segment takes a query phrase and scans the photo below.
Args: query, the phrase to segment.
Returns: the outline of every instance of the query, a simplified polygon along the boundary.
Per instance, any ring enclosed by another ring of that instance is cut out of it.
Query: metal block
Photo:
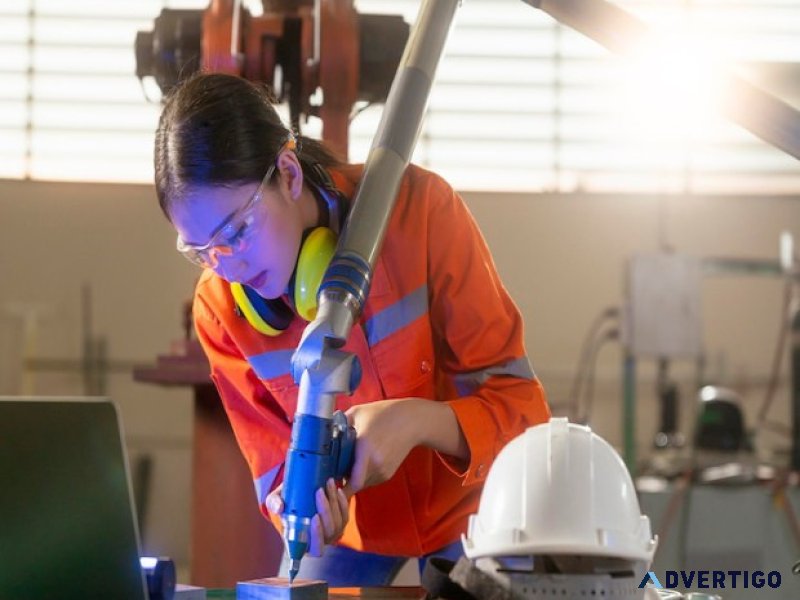
[[[238,582],[236,588],[236,600],[328,600],[328,586],[325,581],[315,580],[298,580],[290,584],[288,578],[274,577]]]
[[[199,587],[182,584],[176,584],[174,600],[207,600],[206,588]]]

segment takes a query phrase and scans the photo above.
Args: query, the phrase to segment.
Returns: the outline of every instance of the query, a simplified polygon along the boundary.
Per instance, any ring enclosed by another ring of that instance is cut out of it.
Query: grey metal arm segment
[[[306,329],[292,361],[294,379],[300,383],[303,371],[319,364],[324,348],[343,346],[353,325],[358,318],[368,295],[371,275],[380,250],[402,177],[415,147],[435,74],[459,0],[426,0],[421,7],[417,20],[412,30],[394,80],[355,195],[352,207],[335,255],[322,283],[317,317]],[[305,406],[301,396],[297,412],[315,409]]]

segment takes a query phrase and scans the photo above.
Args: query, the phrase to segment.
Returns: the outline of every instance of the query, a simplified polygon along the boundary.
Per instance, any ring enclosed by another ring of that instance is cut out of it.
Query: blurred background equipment
[[[176,579],[176,568],[173,560],[168,557],[140,557],[140,564],[145,577],[149,600],[171,600],[175,597]]]
[[[749,449],[749,443],[746,436],[745,424],[739,397],[733,390],[716,386],[704,386],[699,393],[700,406],[695,433],[694,442],[696,450],[705,450],[725,452],[735,452]]]
[[[672,452],[682,444],[682,437],[677,430],[678,418],[678,388],[669,376],[670,362],[685,358],[701,365],[704,351],[702,336],[703,326],[701,304],[702,261],[695,257],[665,252],[631,256],[628,264],[626,282],[626,306],[622,337],[625,350],[624,371],[625,375],[624,406],[625,459],[632,472],[636,473],[636,462],[633,443],[635,416],[634,382],[636,361],[645,358],[655,359],[658,364],[656,391],[660,405],[660,420],[654,442],[656,449]]]
[[[627,262],[624,309],[608,306],[594,319],[586,334],[567,401],[555,407],[557,413],[567,414],[578,424],[592,424],[593,391],[598,351],[608,342],[619,340],[623,355],[623,439],[624,457],[632,473],[673,478],[689,470],[736,463],[754,478],[763,478],[764,468],[756,475],[759,466],[800,468],[800,394],[797,382],[800,378],[800,344],[791,332],[800,329],[796,296],[798,278],[792,238],[787,231],[780,236],[780,260],[717,256],[705,257],[688,256],[671,251],[632,255]],[[720,387],[725,380],[724,373],[708,373],[703,320],[703,284],[708,278],[754,276],[784,279],[784,300],[779,312],[780,322],[772,364],[766,387],[767,394],[748,428],[744,407],[735,386]],[[655,392],[658,408],[651,453],[641,461],[636,461],[635,444],[637,365],[644,360],[655,360]],[[788,424],[766,420],[783,371],[784,362],[789,362],[791,369],[792,418]],[[765,433],[779,433],[791,441],[790,465],[785,465],[778,448],[769,456],[755,457],[753,440]],[[697,396],[698,402],[681,402],[681,382],[693,367],[694,375],[684,393],[686,398]],[[792,348],[792,361],[784,361],[788,348]],[[681,404],[690,420],[681,419]],[[730,477],[730,473],[715,473],[713,477]]]
[[[753,275],[784,278],[786,282],[785,298],[780,317],[781,325],[766,397],[754,429],[775,428],[792,435],[792,468],[797,470],[800,466],[800,403],[793,402],[792,428],[775,426],[766,421],[766,415],[774,396],[790,329],[796,313],[792,299],[797,283],[796,269],[791,266],[792,244],[790,235],[784,232],[780,241],[780,260],[770,260],[729,257],[692,257],[669,252],[633,256],[629,262],[626,280],[626,308],[624,312],[622,340],[625,354],[624,407],[624,442],[626,463],[636,473],[634,446],[635,401],[635,374],[637,361],[649,358],[658,360],[656,389],[660,404],[660,421],[654,444],[657,451],[681,449],[685,437],[678,429],[679,390],[669,373],[671,364],[680,361],[692,360],[696,369],[696,388],[700,399],[695,447],[700,450],[747,450],[751,448],[741,406],[734,391],[709,386],[703,337],[701,290],[703,281],[708,277]],[[665,455],[656,458],[659,473],[678,475],[689,455],[679,452],[665,462]],[[793,390],[800,375],[799,366],[792,369]],[[673,459],[677,462],[672,467],[666,464]],[[653,466],[652,458],[645,470]],[[732,444],[736,448],[720,447]]]
[[[409,27],[400,15],[358,14],[350,0],[262,0],[263,14],[255,16],[238,0],[212,0],[206,10],[177,10],[164,8],[155,20],[151,31],[138,31],[135,42],[137,78],[152,76],[164,94],[182,79],[199,70],[237,74],[254,81],[263,81],[273,88],[278,102],[288,102],[292,129],[300,132],[301,117],[318,116],[323,122],[322,137],[342,156],[347,156],[349,123],[357,103],[365,105],[385,101],[408,37]]]
[[[753,452],[750,436],[756,432],[747,428],[741,398],[736,392],[725,387],[706,385],[699,390],[690,467],[694,480],[703,483],[750,483],[775,476],[775,469],[768,465],[759,466],[758,459]]]
[[[587,332],[582,343],[578,362],[570,389],[568,401],[564,411],[574,423],[586,425],[591,421],[594,396],[594,386],[597,357],[601,348],[606,342],[619,340],[619,311],[617,307],[611,306],[606,308],[594,319]]]

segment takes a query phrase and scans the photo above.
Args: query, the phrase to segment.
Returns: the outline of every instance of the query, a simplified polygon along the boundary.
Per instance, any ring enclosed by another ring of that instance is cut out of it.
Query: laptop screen
[[[25,598],[29,599],[113,598],[117,600],[146,600],[144,581],[139,562],[138,538],[119,419],[114,405],[109,400],[78,398],[0,398],[0,600]]]

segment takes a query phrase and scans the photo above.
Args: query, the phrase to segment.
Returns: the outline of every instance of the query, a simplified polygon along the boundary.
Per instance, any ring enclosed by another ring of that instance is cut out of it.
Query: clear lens
[[[273,163],[267,171],[254,195],[235,213],[213,233],[208,243],[202,246],[187,244],[178,235],[176,248],[182,254],[191,262],[203,268],[214,268],[219,264],[218,256],[229,257],[244,250],[247,246],[254,229],[253,224],[256,219],[256,211],[264,190],[276,169],[276,163]],[[287,145],[294,140],[292,136]]]
[[[246,212],[237,219],[235,223],[228,223],[206,246],[198,247],[186,244],[178,236],[177,245],[177,250],[191,262],[205,268],[213,268],[217,266],[220,256],[229,257],[245,250],[255,228],[253,225],[256,219],[255,210],[258,205],[253,203]]]

